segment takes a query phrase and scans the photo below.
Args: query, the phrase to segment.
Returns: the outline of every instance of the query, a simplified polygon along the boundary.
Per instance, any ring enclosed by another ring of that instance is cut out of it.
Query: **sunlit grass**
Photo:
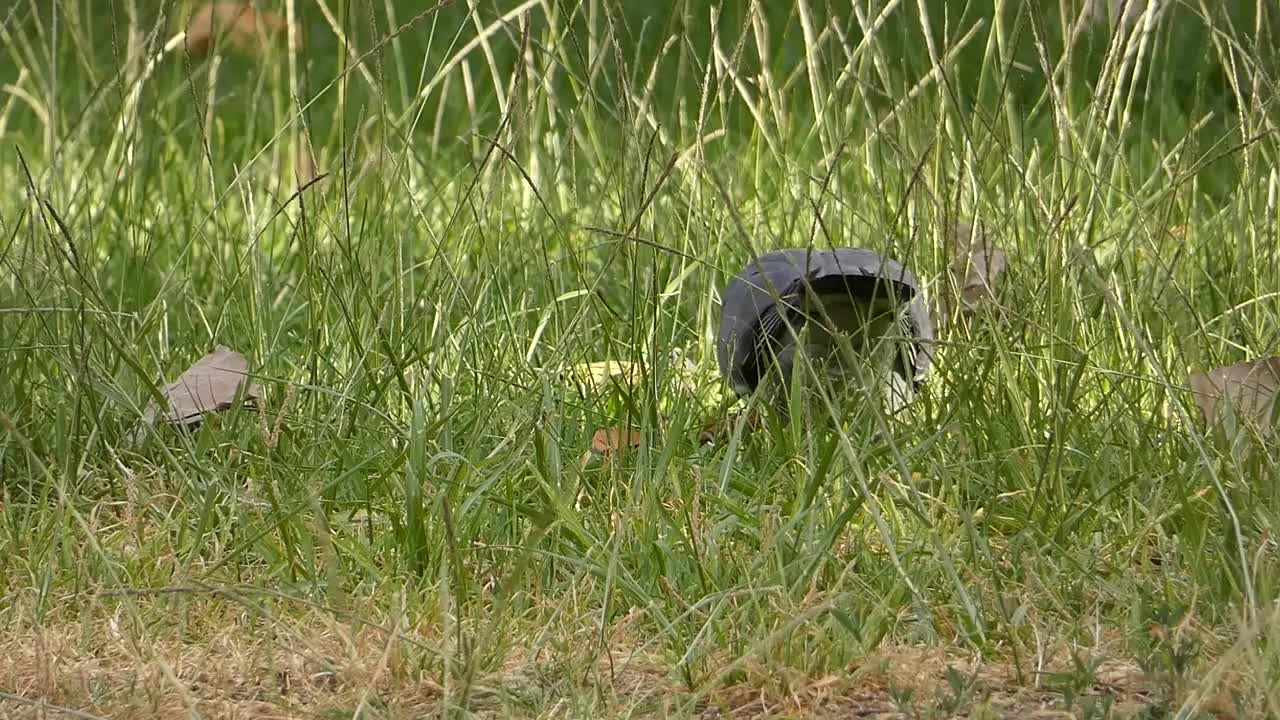
[[[709,8],[690,1],[655,16],[606,2],[453,5],[437,12],[412,4],[331,1],[262,5],[299,21],[303,44],[202,59],[184,54],[179,16],[141,3],[20,2],[0,17],[0,183],[9,190],[0,201],[0,475],[3,479],[0,706],[20,715],[42,700],[96,716],[279,714],[577,716],[846,715],[855,710],[1019,718],[1042,706],[1094,717],[1280,714],[1275,674],[1277,472],[1273,447],[1239,458],[1206,434],[1186,387],[1188,371],[1275,353],[1279,310],[1273,10],[1176,5],[1117,31],[1027,3],[859,3],[849,11],[809,2]],[[921,400],[873,433],[822,431],[799,415],[757,426],[728,414],[712,348],[720,287],[752,256],[778,247],[861,245],[904,261],[937,300],[951,292],[946,226],[980,220],[1010,255],[998,300],[967,320],[942,310],[939,354]],[[267,395],[262,407],[212,417],[197,434],[156,431],[138,448],[127,442],[157,380],[174,377],[217,342],[245,352]],[[639,446],[584,459],[597,428],[637,429]],[[726,430],[712,447],[698,442],[709,421]],[[628,364],[629,372],[583,372],[604,360]]]

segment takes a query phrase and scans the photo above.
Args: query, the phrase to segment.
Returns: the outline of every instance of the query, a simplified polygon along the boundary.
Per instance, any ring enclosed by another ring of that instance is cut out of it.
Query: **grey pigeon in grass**
[[[242,354],[222,345],[217,345],[214,350],[198,360],[173,382],[160,389],[160,396],[165,402],[164,407],[152,401],[144,412],[141,425],[131,434],[131,441],[135,446],[141,444],[145,438],[145,429],[159,421],[177,428],[193,430],[199,426],[207,415],[229,408],[238,403],[256,402],[262,398],[261,385],[249,382],[248,361]]]
[[[779,382],[774,402],[784,410],[797,351],[806,347],[809,359],[840,390],[880,382],[890,389],[892,410],[910,401],[928,373],[933,354],[934,326],[915,278],[901,263],[864,248],[784,249],[762,255],[739,272],[724,290],[716,348],[719,370],[740,397],[750,394],[767,381]],[[846,361],[851,358],[866,365],[852,369]]]

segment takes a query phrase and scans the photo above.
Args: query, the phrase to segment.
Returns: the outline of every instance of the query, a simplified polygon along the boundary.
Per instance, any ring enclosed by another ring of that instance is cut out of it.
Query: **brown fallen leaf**
[[[1239,363],[1205,372],[1195,372],[1190,375],[1189,382],[1196,402],[1208,423],[1225,422],[1229,434],[1233,434],[1240,420],[1250,424],[1264,437],[1270,436],[1275,431],[1272,423],[1277,393],[1280,389],[1280,357],[1268,357]]]
[[[618,427],[598,429],[592,436],[591,449],[596,452],[603,454],[619,453],[640,445],[641,436],[639,432],[630,428]]]
[[[967,223],[957,223],[948,229],[952,253],[951,271],[959,294],[958,305],[961,312],[967,314],[975,312],[981,302],[995,299],[999,277],[1007,266],[1007,254],[989,239],[981,226],[975,227]]]
[[[262,397],[262,387],[255,383],[245,384],[248,377],[248,363],[243,355],[220,344],[213,351],[200,359],[173,382],[161,388],[160,393],[168,406],[162,410],[154,401],[144,410],[143,421],[145,425],[153,425],[158,421],[190,430],[199,425],[207,414],[229,408],[237,402],[256,401]],[[140,439],[143,427],[135,435],[135,442]]]
[[[192,56],[203,56],[216,41],[226,42],[229,46],[239,51],[252,52],[264,50],[266,46],[275,36],[283,36],[287,29],[287,21],[283,16],[275,12],[256,8],[252,0],[224,0],[219,2],[206,3],[194,12],[188,25],[186,35],[187,48]]]
[[[641,436],[639,432],[633,429],[623,427],[600,428],[593,433],[589,450],[584,454],[580,464],[584,467],[597,458],[608,461],[612,458],[621,456],[631,449],[638,447],[641,443]]]

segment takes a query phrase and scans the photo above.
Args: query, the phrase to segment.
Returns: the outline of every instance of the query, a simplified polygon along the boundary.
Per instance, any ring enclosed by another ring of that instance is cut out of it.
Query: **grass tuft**
[[[201,2],[17,0],[0,14],[0,298],[0,658],[0,709],[9,716],[136,717],[204,716],[835,717],[873,713],[911,717],[1263,717],[1280,714],[1275,640],[1280,510],[1274,438],[1241,453],[1204,426],[1188,385],[1188,373],[1276,354],[1280,313],[1276,11],[1266,3],[1133,2],[1113,18],[1107,2],[674,2],[663,8],[601,0],[447,3],[352,0],[258,2],[287,32],[192,54],[183,33]],[[712,349],[721,288],[750,258],[779,247],[865,246],[908,264],[932,300],[954,296],[948,227],[976,223],[1008,254],[996,299],[965,318],[945,310],[933,372],[915,405],[866,426],[751,417],[749,401],[732,406]],[[264,404],[211,417],[194,434],[159,430],[141,447],[127,441],[158,387],[219,343],[246,354]],[[626,451],[583,457],[608,432],[628,439]]]

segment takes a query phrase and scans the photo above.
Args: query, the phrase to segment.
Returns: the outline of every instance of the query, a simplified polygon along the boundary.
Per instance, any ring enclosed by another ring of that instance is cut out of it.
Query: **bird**
[[[900,262],[867,249],[846,247],[829,249],[790,248],[771,251],[750,262],[732,278],[724,290],[715,348],[720,373],[740,398],[753,394],[763,385],[774,384],[771,403],[785,414],[790,404],[789,383],[800,351],[842,393],[852,390],[877,390],[880,382],[887,388],[891,413],[912,401],[930,370],[934,349],[934,326],[915,276]],[[863,367],[849,367],[848,359],[863,363]]]

